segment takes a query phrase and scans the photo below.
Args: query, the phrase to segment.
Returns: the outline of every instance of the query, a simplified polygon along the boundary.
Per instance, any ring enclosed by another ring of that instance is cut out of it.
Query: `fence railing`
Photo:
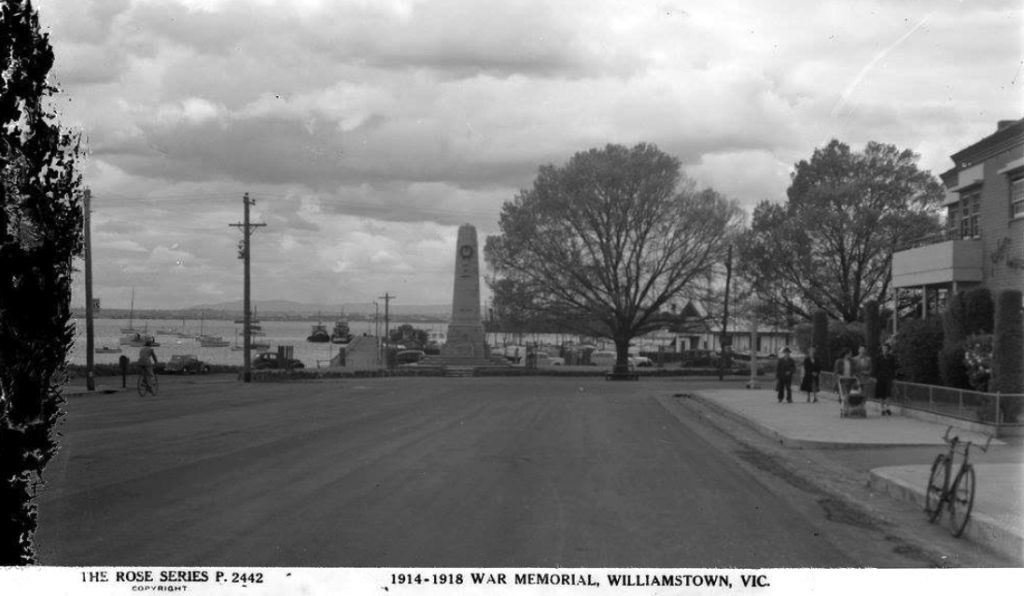
[[[984,424],[997,426],[1024,426],[1024,394],[1008,394],[990,393],[899,381],[894,381],[889,402],[893,405]],[[820,388],[824,391],[833,391],[835,384],[835,374],[830,372],[822,372],[820,376]],[[862,392],[870,399],[875,399],[875,379],[869,378],[862,381]]]

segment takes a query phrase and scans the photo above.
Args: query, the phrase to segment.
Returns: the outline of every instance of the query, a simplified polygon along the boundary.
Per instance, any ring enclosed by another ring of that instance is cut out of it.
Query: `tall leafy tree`
[[[32,502],[44,469],[58,448],[54,428],[61,414],[63,373],[74,333],[69,322],[73,256],[81,253],[82,243],[81,179],[76,166],[79,154],[78,137],[60,128],[50,98],[57,91],[46,79],[55,58],[46,34],[41,33],[37,13],[29,0],[0,0],[0,511],[0,565],[22,565],[36,562],[31,540],[36,527],[36,505]]]
[[[646,143],[629,148],[616,144],[575,154],[564,166],[542,165],[532,186],[504,204],[499,222],[501,234],[487,238],[484,257],[497,276],[515,279],[533,295],[531,308],[549,320],[559,321],[572,330],[613,340],[617,353],[616,372],[628,369],[628,347],[632,339],[664,324],[658,312],[709,272],[713,265],[724,260],[726,246],[740,225],[741,212],[735,203],[711,190],[698,191],[681,173],[679,160]]]
[[[541,322],[536,320],[533,308],[533,293],[526,284],[518,281],[511,277],[500,278],[489,276],[487,282],[492,292],[492,315],[496,328],[507,333],[512,333],[520,338],[526,330],[537,331]]]
[[[937,212],[943,196],[942,186],[930,172],[918,169],[918,154],[891,145],[869,142],[862,152],[851,151],[848,145],[835,140],[815,150],[810,160],[801,160],[795,167],[785,204],[763,201],[755,209],[751,228],[740,243],[740,268],[743,275],[753,281],[757,294],[766,302],[799,319],[810,319],[814,310],[823,310],[831,318],[853,323],[865,302],[872,299],[884,304],[889,297],[891,257],[901,244],[940,230]]]

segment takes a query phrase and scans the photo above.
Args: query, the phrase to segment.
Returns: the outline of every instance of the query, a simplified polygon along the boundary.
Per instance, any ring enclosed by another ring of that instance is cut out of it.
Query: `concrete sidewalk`
[[[890,447],[935,446],[937,455],[945,446],[943,438],[947,425],[900,416],[896,408],[893,416],[881,417],[878,403],[868,402],[868,418],[841,418],[837,396],[819,393],[819,403],[806,403],[804,395],[794,396],[794,403],[778,404],[773,390],[704,390],[697,392],[697,397],[728,415],[741,420],[764,435],[790,448],[803,449],[882,448]],[[964,538],[986,546],[1017,561],[1024,561],[1024,464],[1018,463],[975,465],[977,483],[974,506]],[[925,489],[930,471],[930,465],[902,465],[872,469],[867,481],[872,488],[894,498],[918,504],[923,510]],[[954,428],[952,432],[963,440],[984,444],[987,436]],[[1006,445],[1003,441],[992,439],[992,446]]]

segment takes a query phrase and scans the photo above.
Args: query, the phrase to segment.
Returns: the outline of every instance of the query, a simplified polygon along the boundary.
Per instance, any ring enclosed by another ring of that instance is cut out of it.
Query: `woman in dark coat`
[[[800,390],[807,394],[807,402],[818,402],[817,394],[819,390],[819,375],[821,368],[817,361],[815,348],[811,347],[803,361],[802,366],[803,372],[800,386]]]
[[[882,410],[882,415],[892,415],[888,404],[888,400],[891,395],[891,386],[896,374],[897,364],[896,359],[891,353],[889,344],[883,344],[882,351],[875,364],[875,397],[879,400]]]

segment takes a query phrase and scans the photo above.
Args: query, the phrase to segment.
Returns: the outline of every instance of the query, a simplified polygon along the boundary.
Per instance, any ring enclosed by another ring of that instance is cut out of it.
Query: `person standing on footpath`
[[[855,364],[851,354],[851,350],[847,348],[843,350],[841,357],[835,363],[834,370],[836,382],[835,390],[841,397],[847,395],[856,381],[854,376],[855,368]]]
[[[817,394],[819,390],[819,376],[821,367],[816,358],[816,349],[811,347],[803,361],[802,366],[802,376],[800,390],[806,393],[808,404],[812,401],[817,404],[818,401]]]
[[[855,374],[858,378],[861,386],[861,390],[866,396],[868,389],[868,383],[871,379],[873,371],[872,359],[867,352],[867,348],[863,346],[859,348],[857,356],[854,358],[855,370]]]
[[[876,386],[875,387],[875,397],[879,400],[883,415],[891,416],[892,414],[888,404],[888,400],[891,394],[892,381],[894,380],[898,364],[895,358],[891,353],[891,347],[888,343],[882,344],[882,351],[876,362],[874,369]]]
[[[795,362],[790,356],[790,349],[787,347],[783,349],[783,356],[779,360],[776,370],[776,381],[779,403],[783,403],[784,393],[787,403],[792,403],[792,380],[796,370],[796,366]]]

